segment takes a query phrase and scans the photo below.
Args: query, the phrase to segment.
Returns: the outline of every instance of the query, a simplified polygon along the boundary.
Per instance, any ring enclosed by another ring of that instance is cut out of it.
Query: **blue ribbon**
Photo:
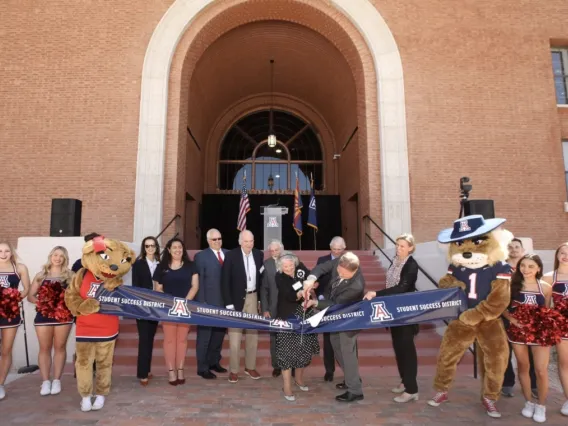
[[[406,293],[362,301],[348,305],[335,305],[326,310],[324,315],[315,316],[304,321],[293,318],[284,320],[276,319],[267,319],[260,315],[245,313],[174,297],[170,295],[136,287],[121,286],[113,291],[108,291],[101,286],[97,292],[96,297],[100,303],[100,313],[125,317],[214,327],[252,329],[271,331],[288,331],[309,333],[335,332],[398,326],[443,320],[456,319],[467,307],[467,300],[464,292],[460,288],[441,289],[411,293]]]

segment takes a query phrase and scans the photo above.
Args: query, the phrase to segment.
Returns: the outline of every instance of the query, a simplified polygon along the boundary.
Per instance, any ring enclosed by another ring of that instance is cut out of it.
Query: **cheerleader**
[[[552,285],[552,295],[555,306],[562,301],[568,304],[568,242],[560,245],[556,251],[554,261],[554,270],[543,277],[545,281]],[[563,415],[568,416],[568,330],[566,330],[561,341],[556,346],[558,358],[558,370],[564,393],[566,400],[561,409]]]
[[[28,269],[25,265],[17,262],[17,255],[12,245],[7,242],[0,242],[0,289],[4,289],[9,288],[18,290],[21,281],[24,290],[19,293],[22,298],[27,296],[30,284]],[[1,343],[0,366],[0,400],[6,396],[4,384],[12,363],[12,350],[18,326],[21,324],[21,316],[19,312],[15,318],[9,319],[0,317]]]
[[[39,343],[39,350],[38,361],[41,377],[43,381],[40,390],[40,395],[55,395],[61,393],[61,384],[60,380],[65,364],[67,355],[66,350],[67,341],[73,324],[73,319],[61,322],[53,318],[49,318],[38,311],[34,321],[35,328]],[[38,293],[41,287],[59,282],[64,289],[70,283],[73,274],[69,267],[69,257],[66,248],[56,245],[49,253],[47,263],[43,265],[42,270],[34,277],[28,297],[28,301],[36,305],[38,304]],[[53,363],[53,382],[50,381],[50,374]],[[52,363],[52,348],[54,353]]]
[[[517,362],[518,374],[522,391],[526,401],[521,413],[524,417],[531,418],[535,421],[541,423],[546,421],[546,410],[545,403],[548,391],[548,368],[550,352],[550,347],[542,346],[529,342],[531,336],[526,334],[519,338],[512,333],[514,327],[522,328],[526,326],[515,318],[515,310],[521,305],[535,305],[549,308],[551,299],[552,289],[550,285],[541,280],[543,267],[542,261],[538,255],[528,254],[522,257],[512,277],[511,284],[511,303],[508,309],[503,315],[511,323],[507,330]],[[533,353],[534,365],[536,374],[538,394],[537,405],[531,401],[531,384],[529,374],[529,344]]]

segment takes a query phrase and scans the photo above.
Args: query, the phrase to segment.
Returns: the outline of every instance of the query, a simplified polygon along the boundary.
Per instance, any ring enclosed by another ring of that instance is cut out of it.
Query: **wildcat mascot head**
[[[440,232],[437,240],[447,249],[449,262],[458,267],[464,267],[470,269],[478,269],[487,266],[492,266],[507,259],[508,254],[507,247],[514,236],[500,227],[506,220],[501,218],[485,219],[480,215],[469,215],[455,221],[453,228],[446,229]]]

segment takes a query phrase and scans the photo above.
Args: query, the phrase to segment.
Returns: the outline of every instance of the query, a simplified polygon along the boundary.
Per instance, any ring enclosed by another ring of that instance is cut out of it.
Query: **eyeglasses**
[[[154,244],[147,244],[146,243],[145,248],[154,248],[157,246]]]
[[[221,238],[211,238],[210,241],[220,241],[223,239]]]

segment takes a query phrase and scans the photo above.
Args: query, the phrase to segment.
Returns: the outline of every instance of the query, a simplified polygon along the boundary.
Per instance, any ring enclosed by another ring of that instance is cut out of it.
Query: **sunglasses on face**
[[[154,248],[157,246],[154,244],[147,244],[146,243],[145,248]]]
[[[210,241],[215,241],[213,242],[217,241],[221,241],[223,239],[221,238],[211,238]]]

